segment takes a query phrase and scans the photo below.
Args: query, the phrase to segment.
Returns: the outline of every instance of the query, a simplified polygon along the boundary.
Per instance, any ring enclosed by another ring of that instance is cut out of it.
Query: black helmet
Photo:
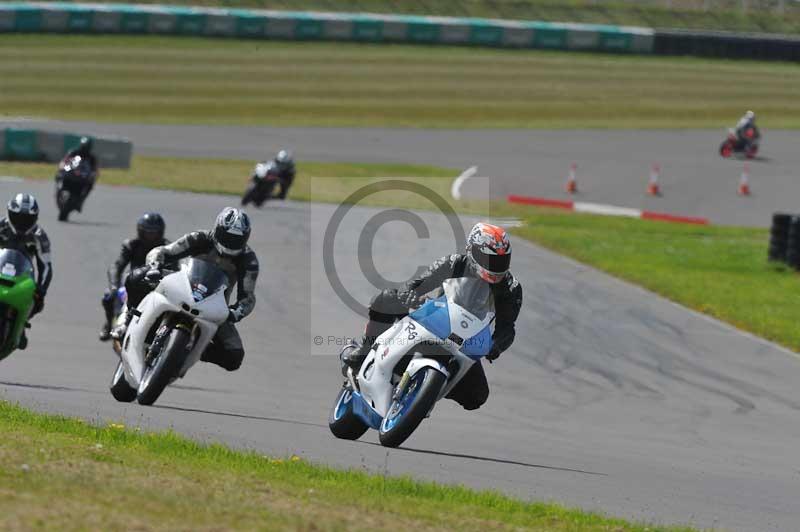
[[[214,228],[212,232],[212,238],[216,249],[222,255],[239,255],[245,248],[250,235],[251,229],[250,221],[248,215],[243,211],[239,209],[231,207],[225,207],[217,217]]]
[[[282,148],[275,157],[274,161],[279,170],[283,171],[294,167],[294,161],[291,152]]]
[[[36,226],[38,218],[39,210],[38,204],[33,195],[25,193],[19,193],[7,204],[8,220],[13,231],[18,234],[25,234],[33,230]]]
[[[163,240],[165,231],[165,222],[163,218],[159,213],[149,212],[142,215],[137,222],[137,235],[140,240],[150,243],[159,243]]]
[[[79,147],[79,151],[82,153],[91,153],[93,146],[93,141],[91,137],[84,136],[80,138]]]

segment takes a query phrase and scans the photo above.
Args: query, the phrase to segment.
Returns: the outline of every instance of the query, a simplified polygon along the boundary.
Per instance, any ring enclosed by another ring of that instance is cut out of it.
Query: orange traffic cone
[[[570,165],[570,169],[565,186],[565,191],[570,194],[575,194],[578,190],[577,186],[576,175],[577,166],[574,162]]]
[[[737,192],[741,196],[750,196],[751,192],[749,182],[749,178],[750,170],[749,163],[745,162],[743,171],[741,175]]]
[[[660,164],[654,163],[651,168],[651,170],[647,190],[647,194],[651,196],[660,196],[661,192],[658,180],[660,176]]]

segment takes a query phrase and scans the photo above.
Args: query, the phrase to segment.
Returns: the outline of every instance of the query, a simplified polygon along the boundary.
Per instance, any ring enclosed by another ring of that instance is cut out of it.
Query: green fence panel
[[[5,158],[5,129],[0,129],[0,160],[4,160]]]
[[[75,33],[84,33],[92,31],[93,11],[81,9],[69,10],[69,14],[67,26],[67,31]]]
[[[125,33],[140,34],[148,33],[150,25],[150,14],[146,12],[126,11],[121,14],[119,26],[121,31]]]
[[[327,40],[335,40],[348,41],[353,39],[353,24],[351,20],[341,19],[328,19],[323,22],[323,37]]]
[[[236,35],[236,18],[226,13],[224,14],[219,14],[207,15],[204,34],[212,36],[232,37]]]
[[[202,13],[178,13],[176,16],[174,30],[176,33],[188,35],[198,35],[204,33],[206,22],[206,15]]]
[[[15,27],[16,11],[12,9],[8,8],[4,8],[0,5],[0,32],[10,32],[14,31]]]
[[[547,27],[542,27],[534,29],[534,46],[538,48],[553,49],[567,49],[567,30],[563,28]]]
[[[380,20],[358,19],[353,22],[352,35],[355,40],[370,42],[379,42],[383,40],[383,35],[384,23]]]
[[[35,7],[24,7],[26,8],[21,8],[16,11],[14,30],[18,32],[38,32],[42,31],[41,22],[42,24],[42,9]]]
[[[486,25],[472,25],[469,40],[470,44],[477,45],[500,46],[503,41],[504,28],[498,26]]]
[[[37,136],[35,130],[31,130],[11,128],[5,129],[5,144],[4,157],[8,160],[18,160],[33,161],[41,159],[41,155],[37,147]]]
[[[64,10],[46,9],[42,11],[40,23],[42,31],[62,33],[68,31],[69,19],[69,12]]]
[[[177,22],[177,17],[174,13],[160,12],[150,13],[148,24],[147,33],[154,34],[171,34],[176,32]]]
[[[261,16],[244,13],[236,14],[235,31],[236,36],[246,38],[265,37],[266,19]]]
[[[123,14],[114,10],[98,9],[94,14],[92,21],[92,26],[91,31],[96,34],[117,33],[122,32],[121,23]]]
[[[407,32],[406,36],[407,40],[412,42],[433,43],[439,40],[440,32],[441,28],[440,25],[428,22],[419,22],[416,21],[407,23]]]
[[[323,21],[317,19],[305,18],[295,20],[294,27],[294,38],[301,40],[311,40],[320,39],[323,35],[324,30],[323,25]]]
[[[617,31],[602,31],[599,33],[600,37],[600,49],[606,51],[627,52],[631,50],[632,35],[628,33]]]

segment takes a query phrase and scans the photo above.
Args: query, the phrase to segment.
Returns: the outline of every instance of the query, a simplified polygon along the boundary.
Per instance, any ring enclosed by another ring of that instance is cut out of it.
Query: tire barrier
[[[800,61],[800,39],[781,35],[751,34],[740,34],[729,32],[697,32],[686,30],[655,30],[653,54],[662,55],[688,55],[697,56],[770,60]]]
[[[796,217],[790,214],[782,213],[773,213],[768,252],[768,260],[775,262],[786,262],[790,228],[792,221]]]
[[[0,129],[0,160],[13,161],[34,161],[59,162],[67,151],[78,145],[81,135],[76,133],[63,133],[29,129],[11,128]],[[101,168],[122,168],[126,169],[130,167],[132,152],[132,143],[125,139],[91,137],[94,141],[93,151]]]
[[[0,4],[0,32],[190,35],[262,39],[410,43],[595,51],[648,54],[652,52],[654,31],[649,28],[468,18],[341,13],[299,12],[148,5],[19,2]]]
[[[786,263],[795,270],[800,270],[800,216],[792,216],[789,227],[786,252]]]

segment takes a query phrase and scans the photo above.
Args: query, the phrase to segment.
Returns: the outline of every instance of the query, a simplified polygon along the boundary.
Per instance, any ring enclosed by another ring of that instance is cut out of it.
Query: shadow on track
[[[150,408],[156,408],[176,411],[216,415],[229,417],[265,421],[276,422],[304,426],[319,427],[327,429],[327,425],[299,421],[286,419],[251,415],[216,411],[190,408],[173,406],[159,405],[154,405]]]
[[[43,385],[25,383],[13,382],[8,382],[0,381],[0,386],[4,386],[34,389],[56,391],[83,392],[90,392],[92,391],[80,388],[75,388],[59,386]]]
[[[499,458],[486,457],[482,456],[421,449],[405,447],[400,447],[394,450],[402,451],[454,458],[458,458],[502,464],[518,466],[529,468],[551,470],[556,471],[577,473],[596,476],[609,476],[605,473],[596,472],[577,469],[539,464],[535,464]],[[362,444],[379,447],[386,449],[386,448],[376,443],[370,442],[358,442]]]

